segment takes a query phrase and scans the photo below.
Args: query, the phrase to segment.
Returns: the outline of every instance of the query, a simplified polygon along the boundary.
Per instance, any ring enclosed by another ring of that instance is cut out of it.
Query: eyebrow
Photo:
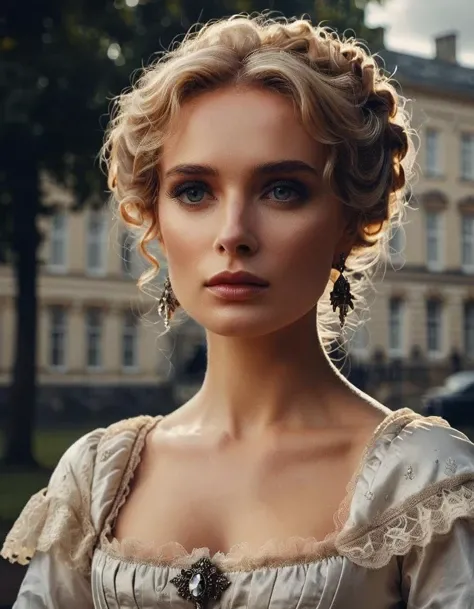
[[[252,173],[258,175],[273,175],[283,173],[305,172],[320,177],[320,173],[315,168],[301,160],[283,160],[281,161],[264,163],[257,165],[253,168]],[[213,167],[208,165],[192,164],[181,164],[172,168],[165,173],[165,178],[171,177],[177,175],[185,175],[190,176],[194,175],[219,176],[218,170]]]

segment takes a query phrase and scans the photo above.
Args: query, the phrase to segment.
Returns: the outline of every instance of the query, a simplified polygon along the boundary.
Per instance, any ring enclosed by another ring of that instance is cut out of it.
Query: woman
[[[166,325],[180,306],[207,331],[208,365],[204,383],[194,398],[165,418],[137,417],[88,434],[73,445],[62,458],[47,489],[32,497],[5,542],[2,556],[29,566],[14,609],[204,607],[313,607],[339,609],[437,608],[464,609],[474,606],[473,566],[474,448],[467,438],[438,418],[426,419],[407,409],[393,413],[347,383],[330,362],[325,350],[360,297],[360,287],[380,258],[390,226],[403,212],[406,175],[410,167],[410,133],[401,99],[363,47],[301,20],[289,22],[239,17],[208,25],[148,70],[132,90],[120,97],[105,147],[111,188],[125,222],[144,230],[140,246],[156,272],[157,264],[145,247],[157,238],[170,271],[158,306]]]

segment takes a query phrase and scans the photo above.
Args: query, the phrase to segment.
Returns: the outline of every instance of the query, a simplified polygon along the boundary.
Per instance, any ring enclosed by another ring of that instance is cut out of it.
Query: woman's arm
[[[402,584],[403,594],[408,609],[474,609],[474,523],[472,519],[460,519],[455,522],[450,532],[436,537],[424,548],[415,548],[403,559],[402,570]]]
[[[29,566],[15,603],[12,609],[93,609],[93,604],[91,591],[90,578],[66,566],[64,562],[56,558],[50,553],[37,552],[33,558]]]
[[[53,473],[47,487],[30,498],[6,539],[0,555],[14,563],[30,564],[15,604],[15,609],[92,609],[90,574],[91,558],[98,533],[91,517],[91,502],[98,445],[105,430],[98,429],[82,437],[66,451]]]

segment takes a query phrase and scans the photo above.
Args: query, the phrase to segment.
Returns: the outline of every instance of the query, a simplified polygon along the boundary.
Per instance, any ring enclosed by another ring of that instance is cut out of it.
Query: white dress
[[[139,417],[122,421],[106,429],[96,429],[77,441],[63,456],[46,489],[32,497],[7,537],[1,556],[24,565],[32,560],[13,609],[191,609],[195,607],[233,609],[248,607],[255,609],[474,609],[474,444],[439,418],[424,418],[406,409],[390,414],[376,430],[349,485],[348,494],[339,511],[335,531],[324,540],[293,538],[282,542],[270,541],[256,553],[250,553],[243,543],[227,553],[211,556],[205,547],[188,552],[177,543],[147,546],[129,539],[120,543],[111,536],[116,517],[125,500],[148,433],[161,418]],[[211,563],[198,563],[206,557]],[[208,592],[217,592],[210,600]],[[206,565],[217,573],[206,571]]]

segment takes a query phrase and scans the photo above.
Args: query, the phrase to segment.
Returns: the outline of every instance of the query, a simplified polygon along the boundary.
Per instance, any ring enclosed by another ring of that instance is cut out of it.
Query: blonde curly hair
[[[292,101],[307,131],[325,148],[326,156],[323,178],[330,189],[342,202],[347,212],[354,244],[348,258],[346,276],[350,282],[357,306],[364,306],[363,291],[386,252],[391,225],[401,223],[406,205],[407,180],[413,165],[413,145],[404,98],[400,97],[389,78],[362,44],[353,38],[342,38],[329,28],[313,25],[306,19],[271,18],[263,14],[253,15],[236,15],[191,29],[180,44],[165,53],[143,72],[132,88],[117,97],[102,151],[108,174],[108,184],[121,217],[126,224],[140,230],[138,249],[151,266],[139,279],[138,285],[144,289],[159,272],[159,262],[149,250],[149,244],[157,240],[160,233],[156,203],[158,199],[159,181],[157,168],[168,127],[186,101],[202,92],[233,84],[262,87],[283,95]],[[338,336],[337,319],[329,303],[329,292],[335,273],[318,305],[318,327],[323,343],[329,344]]]

